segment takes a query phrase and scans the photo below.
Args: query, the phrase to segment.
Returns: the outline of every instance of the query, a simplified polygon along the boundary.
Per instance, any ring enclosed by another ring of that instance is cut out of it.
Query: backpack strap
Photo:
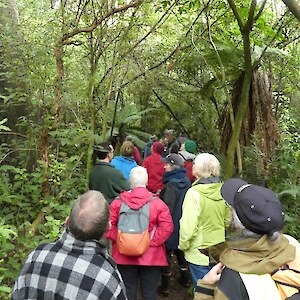
[[[277,269],[271,273],[271,277],[272,276],[277,272],[279,271],[283,271],[287,270],[292,271],[298,274],[300,274],[300,271],[298,270],[294,270],[296,269],[289,268],[288,264],[285,265],[281,267],[282,268]],[[296,285],[281,281],[273,278],[274,281],[278,284],[286,286],[297,289],[300,293],[300,285]]]

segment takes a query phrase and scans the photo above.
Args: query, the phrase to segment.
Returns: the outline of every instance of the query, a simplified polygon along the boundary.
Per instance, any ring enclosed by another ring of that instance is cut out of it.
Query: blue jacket
[[[116,156],[116,158],[115,156],[111,162],[111,166],[112,165],[117,169],[121,171],[126,179],[129,180],[129,177],[131,169],[137,166],[137,164],[133,158],[132,157]]]
[[[173,232],[165,243],[166,247],[170,249],[177,249],[179,242],[179,221],[182,215],[182,205],[186,192],[190,188],[191,184],[189,179],[186,174],[186,170],[183,168],[175,169],[169,172],[164,173],[162,181],[165,185],[164,189],[160,192],[160,198],[166,203],[170,210],[171,215],[173,220],[174,228]]]

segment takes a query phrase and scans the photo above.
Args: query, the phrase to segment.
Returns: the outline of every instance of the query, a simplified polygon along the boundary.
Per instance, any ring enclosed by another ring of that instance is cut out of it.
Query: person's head
[[[99,240],[107,229],[109,222],[109,206],[103,195],[97,191],[89,191],[79,197],[72,208],[69,216],[66,223],[70,231],[74,236],[76,238],[85,241],[94,239]]]
[[[166,163],[164,167],[166,172],[169,172],[175,169],[183,168],[184,166],[184,160],[182,156],[178,154],[172,153],[171,153],[165,157],[161,157],[161,161]]]
[[[202,153],[198,155],[197,155],[194,161],[193,169],[192,170],[193,175],[197,178],[203,178],[216,177],[220,176],[220,169],[221,169],[219,160],[213,155],[208,153]]]
[[[162,154],[164,150],[164,145],[162,143],[158,142],[154,142],[152,146],[151,147],[153,153],[155,153]]]
[[[131,170],[129,178],[130,188],[133,189],[139,186],[146,187],[148,182],[148,175],[147,171],[144,167],[138,166],[136,167],[135,167]]]
[[[127,135],[125,139],[125,141],[131,141],[129,142],[135,143],[133,141],[133,137],[131,135]]]
[[[171,144],[173,145],[171,146],[169,151],[171,152],[169,153],[173,153],[178,154],[178,153],[180,149],[180,147],[178,143],[174,143],[175,144]]]
[[[114,149],[110,142],[102,142],[101,144],[95,145],[94,150],[95,151],[97,156],[99,159],[100,160],[106,160],[109,162],[113,159],[114,153]]]
[[[167,142],[168,143],[169,143],[175,140],[176,138],[175,130],[173,129],[168,129],[170,130],[166,130],[165,133],[165,138]]]
[[[184,149],[188,152],[194,154],[196,153],[196,147],[197,149],[196,143],[192,140],[186,140],[184,144]]]
[[[120,149],[120,152],[122,156],[129,157],[133,155],[134,150],[134,146],[132,142],[128,141],[124,141]]]
[[[242,232],[243,236],[250,237],[259,237],[262,235],[267,234],[271,240],[276,240],[283,228],[284,222],[284,210],[274,192],[264,187],[250,184],[240,179],[228,179],[223,185],[221,189],[221,195],[232,208],[232,226]]]
[[[177,140],[178,140],[178,141],[180,148],[181,152],[183,150],[185,150],[184,147],[185,142],[188,138],[183,134],[180,134]]]
[[[157,137],[154,133],[153,136],[152,134],[149,138],[149,141],[153,142],[157,141],[158,138]]]

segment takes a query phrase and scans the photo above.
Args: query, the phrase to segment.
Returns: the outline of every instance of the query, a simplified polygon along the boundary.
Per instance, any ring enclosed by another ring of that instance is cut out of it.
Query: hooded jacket
[[[178,169],[175,169],[169,172],[164,172],[162,181],[165,186],[163,190],[162,190],[160,194],[160,198],[166,203],[170,210],[171,215],[173,220],[174,228],[173,232],[165,243],[166,247],[170,249],[177,249],[179,242],[179,221],[182,215],[182,205],[185,195],[187,191],[191,185],[190,181],[186,175],[186,170],[182,168]]]
[[[219,259],[225,267],[222,271],[221,278],[217,285],[209,284],[203,280],[199,280],[196,294],[194,300],[206,299],[227,300],[232,300],[239,299],[248,300],[256,299],[271,300],[280,299],[278,291],[272,279],[269,274],[289,262],[295,258],[295,247],[289,244],[289,241],[283,236],[276,242],[270,242],[265,234],[259,239],[248,238],[226,243]]]
[[[112,255],[117,264],[126,265],[155,266],[167,266],[166,253],[164,243],[173,231],[173,222],[167,205],[158,197],[153,200],[149,203],[149,233],[151,232],[155,225],[157,226],[149,248],[143,255],[135,257],[131,257],[121,254],[116,245],[117,227],[120,209],[123,200],[128,206],[134,209],[138,209],[141,207],[153,197],[153,194],[144,187],[137,187],[130,191],[121,193],[119,198],[117,198],[110,204],[110,220],[111,226],[105,235],[109,239],[113,241],[112,246]]]
[[[198,265],[207,266],[209,265],[209,257],[200,252],[199,249],[203,249],[225,241],[225,228],[228,224],[229,220],[229,208],[226,204],[220,193],[220,191],[222,184],[218,178],[209,178],[207,179],[197,180],[187,192],[183,203],[182,212],[182,217],[180,220],[180,235],[178,248],[184,252],[185,258],[188,262]]]
[[[147,187],[151,192],[156,193],[158,192],[156,191],[162,190],[164,186],[162,182],[162,177],[165,171],[164,168],[165,163],[160,160],[160,154],[154,152],[154,153],[147,157],[144,161],[142,165],[143,167],[147,169],[148,175],[148,183]]]
[[[137,164],[135,160],[131,157],[119,156],[117,156],[112,159],[111,164],[112,165],[117,169],[122,172],[122,173],[127,180],[129,180],[129,176],[132,169],[137,166]]]
[[[197,156],[193,154],[186,151],[186,150],[179,151],[179,153],[182,157],[183,157],[185,161],[184,162],[184,168],[186,169],[187,177],[191,180],[189,181],[193,182],[197,179],[196,178],[193,174],[193,170],[192,172],[193,166],[193,162],[196,157]]]

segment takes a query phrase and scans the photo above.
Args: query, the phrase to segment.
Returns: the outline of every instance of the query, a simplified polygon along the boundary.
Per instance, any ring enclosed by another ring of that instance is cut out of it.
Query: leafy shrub
[[[45,170],[42,163],[38,161],[38,165],[33,172],[28,172],[25,168],[8,165],[0,166],[0,205],[2,209],[0,212],[0,240],[1,244],[0,255],[1,259],[0,278],[0,299],[9,299],[9,294],[23,262],[28,253],[39,244],[45,242],[51,242],[57,239],[61,233],[64,222],[73,201],[81,194],[85,191],[86,181],[84,175],[86,174],[81,170],[82,164],[79,156],[74,156],[58,160],[54,155],[49,155],[49,167],[46,174],[51,188],[48,196],[42,196],[42,183],[45,178]]]

